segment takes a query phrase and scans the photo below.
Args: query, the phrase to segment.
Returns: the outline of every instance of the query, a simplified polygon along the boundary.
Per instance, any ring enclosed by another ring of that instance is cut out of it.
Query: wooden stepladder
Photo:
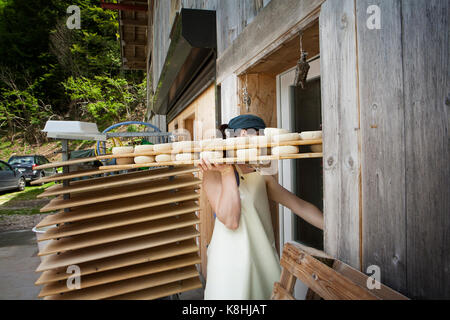
[[[309,288],[306,296],[306,300],[316,300],[320,299],[331,300],[407,300],[408,298],[392,289],[380,283],[375,284],[373,289],[369,289],[367,284],[375,281],[363,273],[338,260],[332,258],[321,251],[295,243],[286,243],[283,249],[281,261],[282,272],[281,277],[279,282],[275,282],[271,299],[274,300],[296,300],[293,296],[293,292],[296,280],[298,279],[304,283]]]

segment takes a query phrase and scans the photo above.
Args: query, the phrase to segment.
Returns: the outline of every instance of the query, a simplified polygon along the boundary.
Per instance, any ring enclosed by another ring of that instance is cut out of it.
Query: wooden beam
[[[315,292],[325,299],[334,300],[379,300],[380,298],[370,292],[366,289],[356,284],[299,248],[299,247],[291,243],[287,243],[284,248],[281,261],[281,266],[300,280]]]
[[[147,27],[148,25],[148,21],[144,19],[139,19],[133,20],[135,19],[121,19],[120,21],[121,25],[126,26],[132,26]]]

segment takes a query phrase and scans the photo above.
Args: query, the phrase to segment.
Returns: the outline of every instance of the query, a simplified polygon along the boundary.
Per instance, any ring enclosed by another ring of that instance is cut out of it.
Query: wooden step
[[[175,270],[166,271],[155,274],[134,278],[84,289],[74,290],[70,292],[59,295],[47,296],[46,299],[53,300],[64,300],[68,299],[73,300],[92,300],[103,299],[132,292],[150,288],[177,281],[192,278],[199,275],[195,266],[190,266]]]
[[[93,205],[85,206],[73,209],[69,212],[61,211],[55,214],[47,216],[36,226],[41,227],[64,223],[72,222],[126,212],[131,212],[148,208],[153,208],[157,211],[159,206],[185,201],[194,200],[198,199],[201,194],[192,190],[180,190],[182,191],[172,192],[168,191],[154,194],[123,199],[102,203],[98,205]]]
[[[96,190],[128,185],[137,183],[141,183],[173,176],[180,176],[189,174],[198,171],[198,168],[192,167],[178,167],[174,169],[162,168],[164,169],[149,170],[98,178],[71,182],[69,187],[65,187],[61,184],[52,186],[48,188],[36,197],[41,198],[63,194],[71,194],[83,192],[91,192]]]
[[[107,300],[151,300],[170,296],[176,294],[197,289],[202,288],[202,284],[198,276],[194,278],[192,278],[174,282],[164,285],[142,290],[109,298]]]
[[[190,266],[201,263],[201,259],[195,252],[194,254],[184,255],[156,261],[139,264],[131,266],[93,274],[80,277],[80,290],[109,283],[135,278],[184,267]],[[42,297],[67,292],[74,290],[68,288],[66,281],[57,282],[44,286],[38,297]]]
[[[104,244],[99,246],[90,247],[79,250],[65,252],[48,256],[47,258],[43,260],[36,270],[38,272],[45,271],[53,269],[81,263],[105,258],[155,247],[167,244],[198,237],[200,234],[196,228],[191,226],[182,229],[163,232],[136,238],[129,239],[113,243]]]
[[[178,177],[172,180],[166,179],[162,179],[159,181],[154,181],[136,184],[126,188],[118,187],[109,189],[108,192],[100,191],[77,194],[69,198],[71,199],[65,199],[61,196],[55,199],[54,199],[40,210],[42,212],[54,211],[60,209],[70,208],[103,202],[121,199],[165,191],[180,188],[197,185],[201,184],[201,180],[193,177]]]
[[[133,265],[172,257],[192,253],[200,251],[194,239],[189,239],[182,241],[152,248],[138,251],[116,256],[106,258],[84,263],[78,264],[82,277],[88,275],[96,273],[115,269]],[[58,268],[43,272],[35,284],[38,285],[48,284],[54,282],[67,279],[71,274],[67,273],[65,268]]]
[[[117,241],[144,236],[194,225],[200,223],[200,219],[193,213],[182,215],[178,217],[171,217],[143,223],[139,223],[131,225],[79,235],[68,237],[58,240],[52,240],[43,250],[38,253],[38,256],[42,256],[65,251],[74,250],[110,243]]]
[[[130,212],[86,220],[58,226],[47,230],[37,241],[43,241],[53,239],[60,238],[113,228],[128,225],[156,220],[169,217],[186,214],[199,211],[200,207],[195,202],[191,201],[177,205],[171,204],[162,207],[148,208]]]

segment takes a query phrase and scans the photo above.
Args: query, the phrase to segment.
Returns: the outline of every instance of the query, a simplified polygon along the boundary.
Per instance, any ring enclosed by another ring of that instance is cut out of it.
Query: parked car
[[[47,176],[51,176],[57,173],[56,169],[52,168],[36,170],[35,168],[40,165],[44,165],[50,162],[44,156],[40,155],[14,155],[8,160],[8,164],[17,169],[21,172],[27,181],[31,181],[43,178]]]
[[[25,178],[22,173],[18,171],[19,170],[14,168],[6,162],[0,160],[0,191],[16,189],[23,191],[25,188],[26,182]]]

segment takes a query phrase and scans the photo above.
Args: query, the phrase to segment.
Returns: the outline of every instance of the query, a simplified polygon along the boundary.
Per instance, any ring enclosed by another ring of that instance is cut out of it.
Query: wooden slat
[[[71,223],[48,229],[45,233],[39,237],[38,241],[41,241],[83,234],[128,225],[156,220],[195,212],[200,210],[200,207],[194,202],[189,202],[178,205],[171,205],[164,207],[158,209],[160,210],[146,209],[115,215],[92,219],[86,221]]]
[[[171,217],[143,223],[139,223],[131,225],[78,235],[51,241],[43,250],[38,253],[38,256],[48,255],[54,253],[80,249],[113,242],[127,239],[134,238],[190,226],[200,223],[200,221],[194,212],[178,217]]]
[[[154,181],[137,184],[126,188],[118,187],[109,189],[107,193],[100,191],[89,193],[77,194],[70,197],[70,199],[65,199],[61,196],[52,200],[39,211],[43,212],[47,212],[61,209],[77,207],[97,203],[121,199],[165,191],[180,188],[197,185],[201,182],[199,179],[192,177],[183,177],[179,178],[176,178],[172,180],[165,179],[160,181]]]
[[[295,300],[295,299],[289,291],[284,288],[283,287],[279,282],[275,282],[274,285],[272,294],[271,299],[274,300]]]
[[[284,248],[281,260],[281,266],[300,280],[315,292],[325,299],[338,300],[378,300],[379,298],[362,287],[356,284],[326,265],[314,258],[291,243],[287,243]]]
[[[333,265],[333,269],[337,271],[340,274],[344,276],[352,281],[362,287],[367,287],[367,282],[368,276],[338,260],[336,260]],[[379,282],[380,289],[376,289],[370,290],[371,293],[381,299],[386,300],[409,300],[408,298]]]
[[[199,169],[195,167],[179,167],[172,169],[167,168],[142,171],[105,177],[79,181],[71,182],[69,187],[65,187],[61,184],[50,187],[36,197],[39,198],[64,194],[84,192],[116,187],[137,183],[141,183],[153,180],[161,179],[166,177],[187,175],[194,172],[198,171]]]
[[[156,299],[188,291],[197,289],[202,288],[202,284],[198,276],[194,278],[192,278],[171,283],[164,285],[142,290],[126,294],[108,298],[108,300],[147,300]]]
[[[105,216],[120,213],[128,212],[165,205],[172,203],[199,199],[200,194],[192,190],[180,190],[182,191],[172,192],[171,191],[142,196],[134,197],[107,202],[102,203],[98,205],[91,205],[73,209],[69,212],[60,211],[59,213],[47,216],[36,226],[38,227],[51,226],[51,225],[77,221]],[[164,210],[164,208],[155,208],[155,210]]]
[[[98,246],[86,248],[82,250],[70,251],[52,255],[43,260],[36,270],[38,272],[44,271],[67,266],[119,255],[159,246],[184,240],[194,238],[199,236],[199,233],[195,227],[188,227],[177,230],[173,230],[151,235],[129,239],[114,243],[110,243]]]
[[[78,264],[80,270],[80,274],[82,277],[91,274],[115,269],[157,260],[198,252],[199,248],[193,239],[190,239],[179,242],[139,251],[111,257],[84,263]],[[66,268],[58,268],[43,272],[39,278],[35,283],[37,285],[47,284],[69,278],[72,274],[66,273]]]
[[[276,156],[272,155],[266,156],[260,156],[253,158],[231,158],[209,159],[210,163],[224,163],[229,164],[250,163],[265,162],[278,160],[295,159],[320,158],[324,157],[322,153],[300,153],[296,154],[281,156]],[[191,160],[189,161],[174,161],[157,163],[157,162],[142,164],[119,165],[107,166],[100,167],[100,169],[104,168],[107,169],[112,167],[118,170],[125,170],[134,169],[142,167],[174,166],[183,165],[198,165],[202,160]]]
[[[326,1],[322,6],[320,16],[320,44],[321,84],[324,146],[323,175],[325,192],[323,204],[325,232],[324,244],[325,252],[338,259],[343,261],[356,268],[360,268],[360,255],[361,251],[360,236],[360,213],[361,206],[359,138],[359,114],[357,88],[357,69],[355,13],[355,0],[343,0],[341,1]]]
[[[87,288],[123,280],[136,278],[161,272],[194,265],[200,263],[201,260],[197,253],[187,255],[174,257],[162,260],[139,264],[131,266],[93,274],[80,277],[80,289],[76,290],[82,290]],[[41,297],[63,293],[73,290],[68,288],[66,282],[57,282],[45,286],[38,295]]]
[[[88,162],[96,161],[98,160],[97,157],[88,157],[86,158],[76,159],[72,160],[55,162],[50,163],[38,166],[34,169],[39,170],[44,169],[61,167],[66,166]]]
[[[76,178],[86,177],[98,175],[101,175],[105,173],[115,172],[120,171],[115,169],[108,170],[102,169],[104,170],[100,170],[97,168],[93,170],[92,169],[86,170],[81,170],[73,172],[65,173],[60,173],[47,177],[45,177],[41,179],[35,180],[31,182],[31,185],[33,185],[50,182],[68,180]]]
[[[378,4],[382,13],[383,26],[380,30],[376,30],[377,36],[374,36],[374,31],[364,27],[358,29],[359,90],[361,117],[361,149],[362,217],[362,241],[363,247],[362,256],[363,270],[372,265],[381,266],[383,280],[397,290],[405,290],[407,286],[406,235],[404,231],[406,223],[405,206],[405,153],[404,119],[405,109],[403,93],[402,36],[401,1],[382,1]],[[367,19],[367,8],[372,4],[371,0],[356,1],[358,25],[365,26]]]
[[[148,21],[144,19],[121,19],[120,21],[123,26],[132,26],[147,27],[148,23]]]
[[[185,267],[179,270],[174,270],[166,271],[155,274],[135,278],[89,288],[72,291],[61,295],[48,296],[46,299],[53,300],[66,300],[64,299],[76,300],[80,299],[85,300],[103,299],[136,291],[150,288],[176,281],[191,278],[198,276],[198,271],[193,265],[188,267]]]

